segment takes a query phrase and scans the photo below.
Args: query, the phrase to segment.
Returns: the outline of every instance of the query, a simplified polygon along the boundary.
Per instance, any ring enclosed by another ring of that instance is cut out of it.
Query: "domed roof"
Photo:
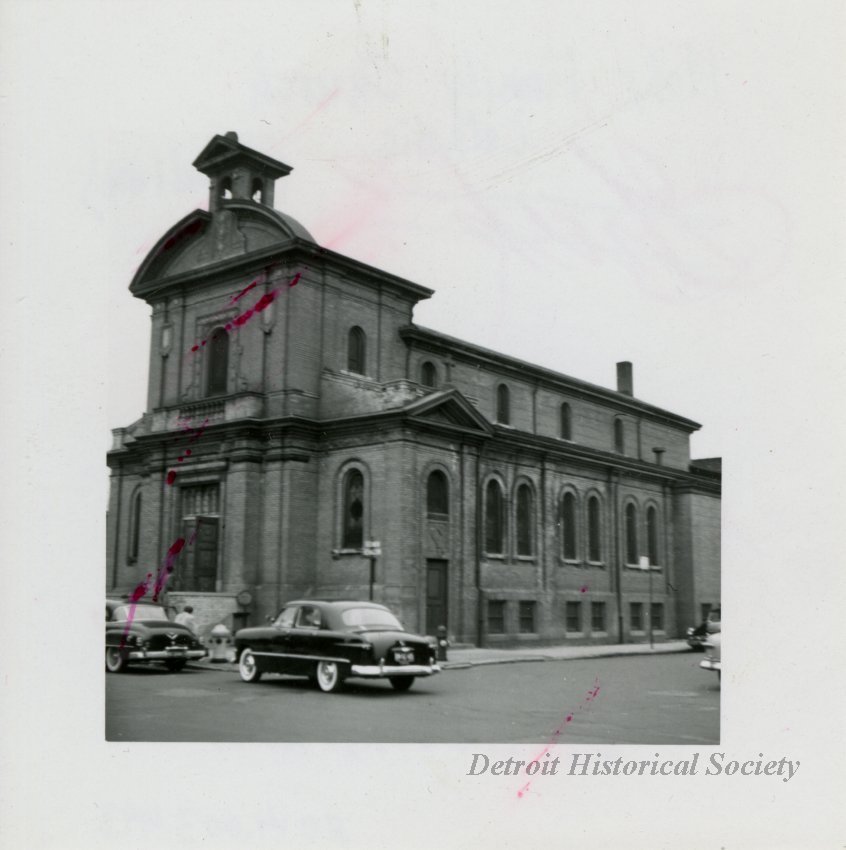
[[[260,203],[243,199],[221,201],[213,214],[197,209],[172,226],[158,241],[141,264],[130,285],[130,291],[139,295],[154,282],[163,282],[168,279],[228,260],[241,260],[251,253],[298,242],[316,243],[309,231],[294,218]]]

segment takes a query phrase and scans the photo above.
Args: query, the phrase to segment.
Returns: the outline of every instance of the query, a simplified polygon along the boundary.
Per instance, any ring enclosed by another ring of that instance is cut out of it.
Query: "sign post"
[[[373,602],[376,568],[376,559],[381,556],[381,542],[376,540],[365,540],[362,552],[370,561],[369,582],[369,600]]]
[[[653,634],[652,609],[653,607],[652,600],[653,596],[652,581],[652,570],[649,558],[648,556],[641,556],[639,560],[639,565],[641,570],[648,570],[649,575],[648,586],[648,594],[649,598],[648,609],[649,638],[650,644],[650,649],[654,649]]]

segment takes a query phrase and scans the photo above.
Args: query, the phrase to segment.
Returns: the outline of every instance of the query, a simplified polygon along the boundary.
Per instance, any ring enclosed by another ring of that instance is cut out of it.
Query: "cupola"
[[[223,135],[215,135],[193,162],[195,168],[210,178],[209,211],[213,213],[220,209],[223,201],[230,199],[249,200],[271,207],[274,203],[274,181],[291,173],[292,167],[239,143],[237,133],[231,131]]]

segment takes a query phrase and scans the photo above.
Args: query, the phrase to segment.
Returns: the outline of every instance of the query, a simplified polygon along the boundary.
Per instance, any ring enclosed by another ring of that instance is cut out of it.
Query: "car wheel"
[[[388,679],[395,690],[402,692],[409,690],[414,682],[414,676],[395,676]]]
[[[168,660],[164,663],[167,669],[172,672],[178,672],[182,670],[185,666],[187,662],[184,660],[178,660],[174,659],[172,660]]]
[[[110,646],[105,648],[105,666],[107,671],[113,673],[124,672],[128,664],[128,654],[126,650],[116,646]]]
[[[319,689],[325,693],[336,692],[342,687],[343,679],[339,665],[335,662],[322,661],[317,664],[315,676]]]
[[[239,661],[239,673],[242,680],[249,683],[259,681],[261,677],[262,673],[257,667],[255,658],[250,648],[245,648],[241,654]]]

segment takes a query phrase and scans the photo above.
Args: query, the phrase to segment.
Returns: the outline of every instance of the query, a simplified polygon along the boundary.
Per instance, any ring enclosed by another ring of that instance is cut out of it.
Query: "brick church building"
[[[631,363],[618,363],[616,390],[603,388],[414,324],[414,306],[432,290],[319,246],[301,224],[273,208],[274,183],[292,168],[239,143],[235,133],[214,137],[192,164],[210,179],[209,211],[196,210],[166,232],[141,264],[129,289],[153,308],[147,410],[136,423],[114,430],[107,532],[107,593],[123,595],[169,560],[166,589],[169,605],[193,604],[201,626],[258,624],[296,596],[373,599],[391,607],[411,630],[429,633],[444,624],[453,640],[481,645],[522,642],[618,643],[678,637],[720,599],[720,460],[691,461],[688,441],[699,424],[634,398]]]

